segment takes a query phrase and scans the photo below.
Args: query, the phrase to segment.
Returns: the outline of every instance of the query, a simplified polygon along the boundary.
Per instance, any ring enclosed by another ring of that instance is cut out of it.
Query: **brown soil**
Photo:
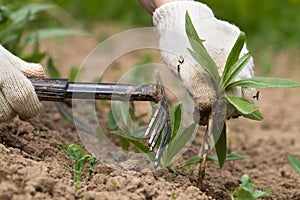
[[[60,146],[74,143],[82,144],[73,125],[67,122],[61,117],[53,103],[43,103],[44,109],[38,118],[32,119],[26,122],[15,119],[10,122],[0,124],[0,199],[86,199],[230,199],[228,194],[236,189],[240,183],[240,179],[243,174],[248,174],[256,184],[257,189],[273,191],[271,196],[265,199],[300,199],[300,178],[289,165],[285,157],[285,153],[289,152],[300,159],[300,113],[298,109],[300,105],[300,89],[276,90],[262,90],[259,105],[266,119],[262,122],[255,122],[243,119],[233,120],[228,123],[229,134],[229,150],[247,156],[245,160],[227,163],[221,171],[216,163],[207,163],[203,190],[196,188],[194,176],[171,173],[163,169],[153,172],[140,173],[136,172],[126,172],[109,168],[102,164],[97,165],[90,180],[85,174],[82,180],[81,188],[77,190],[73,187],[72,167],[73,162],[61,151]],[[80,63],[84,57],[74,55],[86,55],[95,43],[89,42],[84,45],[82,41],[75,38],[72,43],[72,51],[64,52],[63,57],[68,64]],[[282,67],[277,69],[277,76],[292,78],[299,81],[299,69],[295,68]],[[197,154],[200,147],[201,137],[197,136],[194,142],[180,160],[181,161]],[[282,66],[288,66],[288,55],[283,54],[278,62]],[[68,69],[64,69],[64,75]],[[299,67],[299,62],[295,65]]]

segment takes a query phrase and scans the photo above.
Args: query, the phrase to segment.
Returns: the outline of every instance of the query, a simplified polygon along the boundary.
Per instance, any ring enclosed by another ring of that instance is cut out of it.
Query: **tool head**
[[[167,103],[165,90],[159,73],[156,74],[157,89],[159,100],[157,108],[154,113],[151,119],[148,127],[145,133],[146,137],[150,135],[150,138],[148,144],[150,148],[150,151],[153,151],[158,142],[159,139],[162,134],[162,138],[155,157],[155,168],[159,165],[161,157],[168,142],[171,133],[171,129],[169,111],[168,105]]]

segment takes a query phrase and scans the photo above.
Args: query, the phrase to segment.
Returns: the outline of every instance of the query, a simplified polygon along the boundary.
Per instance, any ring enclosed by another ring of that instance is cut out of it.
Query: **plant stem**
[[[205,177],[205,173],[206,161],[207,154],[206,154],[201,158],[199,166],[198,178],[197,183],[197,187],[201,190],[203,187],[203,181]]]
[[[207,156],[210,151],[209,137],[211,130],[210,125],[211,117],[211,113],[209,116],[208,122],[205,133],[204,137],[203,142],[202,148],[200,154],[201,159],[199,165],[198,177],[197,182],[197,187],[200,189],[204,188],[203,187],[203,181],[205,177],[205,172],[206,160]]]

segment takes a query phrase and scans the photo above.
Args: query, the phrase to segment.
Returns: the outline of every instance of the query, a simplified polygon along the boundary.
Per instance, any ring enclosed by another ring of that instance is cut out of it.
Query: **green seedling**
[[[175,200],[177,197],[176,193],[172,192],[171,197],[172,200]]]
[[[88,169],[89,173],[89,179],[92,175],[94,167],[98,164],[95,154],[89,155],[85,155],[85,151],[84,150],[81,146],[74,144],[69,144],[71,145],[63,146],[62,148],[65,153],[66,154],[75,161],[73,168],[74,183],[73,184],[76,189],[78,189],[82,186],[80,184],[82,175],[85,168],[85,166],[88,162],[90,164]]]
[[[241,180],[242,182],[236,192],[236,200],[253,200],[269,196],[272,193],[269,191],[265,191],[255,190],[255,184],[250,178],[247,174],[244,174]],[[234,200],[234,196],[235,195],[231,194],[231,199]]]
[[[111,183],[113,188],[116,188],[117,186],[117,182],[116,181],[112,181]]]
[[[300,161],[298,160],[293,156],[289,153],[287,153],[286,156],[288,161],[291,166],[296,172],[297,173],[300,175]]]
[[[239,97],[228,96],[225,92],[235,87],[254,88],[287,88],[300,87],[300,84],[292,80],[275,78],[257,77],[234,81],[237,76],[247,64],[251,57],[250,53],[241,56],[241,51],[245,43],[246,37],[242,31],[236,41],[227,59],[222,75],[219,75],[217,65],[211,57],[202,42],[196,31],[188,12],[186,14],[186,33],[189,39],[191,45],[191,49],[188,49],[193,58],[198,62],[201,67],[205,69],[212,79],[217,94],[215,99],[222,101],[224,100],[236,111],[242,116],[251,119],[260,121],[264,119],[258,107],[247,100]],[[220,167],[222,168],[226,159],[227,145],[226,125],[224,121],[223,129],[215,145],[216,150]],[[214,132],[214,126],[209,134],[218,135],[218,133]]]
[[[45,137],[45,134],[41,131],[38,129],[36,131],[36,135],[39,137]]]

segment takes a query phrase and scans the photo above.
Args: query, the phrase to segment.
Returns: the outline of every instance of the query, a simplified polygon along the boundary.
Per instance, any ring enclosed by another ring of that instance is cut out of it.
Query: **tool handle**
[[[41,101],[64,101],[67,99],[86,99],[109,100],[132,101],[150,101],[159,102],[161,98],[160,92],[157,87],[159,85],[147,84],[142,85],[136,84],[122,84],[100,83],[73,82],[68,82],[68,79],[36,78],[30,78],[31,81],[35,89],[36,94]]]
[[[39,100],[44,101],[60,101],[60,102],[65,100],[67,85],[68,87],[68,79],[63,79],[43,78],[30,78],[30,80],[32,83],[35,89],[35,91],[39,99]]]

